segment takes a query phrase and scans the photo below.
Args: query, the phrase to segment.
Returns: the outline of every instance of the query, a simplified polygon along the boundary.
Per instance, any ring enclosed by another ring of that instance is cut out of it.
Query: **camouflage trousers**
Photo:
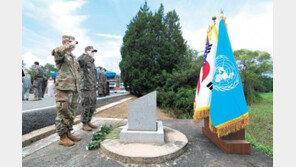
[[[94,90],[82,90],[81,93],[81,104],[83,108],[83,110],[81,116],[81,122],[85,124],[86,123],[90,122],[93,114],[96,108],[96,91]]]
[[[57,116],[55,122],[56,131],[60,136],[64,134],[69,130],[73,130],[73,127],[72,127],[77,109],[78,108],[79,98],[78,92],[70,91],[66,91],[55,89],[55,95],[57,110]]]
[[[42,78],[38,78],[33,81],[34,98],[42,98]]]
[[[106,93],[105,87],[103,83],[99,83],[98,86],[98,95],[102,95]]]

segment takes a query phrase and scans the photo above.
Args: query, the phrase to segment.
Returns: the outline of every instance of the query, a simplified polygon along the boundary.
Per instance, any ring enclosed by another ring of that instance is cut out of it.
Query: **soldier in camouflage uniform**
[[[98,51],[93,48],[93,46],[87,46],[85,49],[85,53],[84,53],[78,58],[78,62],[80,66],[80,72],[79,70],[80,76],[80,82],[81,98],[81,102],[83,109],[83,111],[81,115],[81,121],[83,124],[82,129],[87,131],[91,131],[93,127],[94,128],[97,128],[97,126],[92,124],[91,122],[92,114],[94,113],[96,105],[96,70],[94,62],[94,53]]]
[[[102,73],[103,75],[102,74],[103,78],[103,96],[106,96],[107,94],[107,78],[106,69],[104,68]]]
[[[101,97],[103,96],[103,88],[104,90],[103,83],[103,76],[102,69],[99,65],[98,70],[97,80],[98,84],[98,96]]]
[[[55,89],[55,95],[57,110],[57,116],[55,121],[56,131],[60,137],[59,144],[67,146],[71,146],[75,144],[73,143],[82,139],[81,138],[73,135],[71,132],[74,119],[78,107],[79,99],[79,93],[78,95],[79,87],[79,76],[78,71],[79,65],[72,53],[72,51],[78,43],[73,36],[64,35],[62,38],[63,42],[63,45],[57,48],[52,51],[58,71],[58,74],[56,78]]]
[[[34,74],[33,86],[34,90],[34,99],[31,101],[35,101],[43,99],[42,98],[42,87],[43,75],[44,73],[41,67],[39,67],[39,62],[35,61],[37,62],[34,62],[35,69]]]

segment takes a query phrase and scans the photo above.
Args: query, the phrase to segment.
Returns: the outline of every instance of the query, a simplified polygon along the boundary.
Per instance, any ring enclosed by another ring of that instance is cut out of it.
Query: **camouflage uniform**
[[[42,87],[43,75],[44,73],[42,69],[43,68],[37,67],[34,72],[33,89],[34,87],[34,98],[42,98]]]
[[[81,121],[84,125],[90,122],[96,107],[96,70],[94,62],[94,59],[86,53],[84,53],[78,58],[78,62],[80,66],[80,72],[79,70],[80,76],[80,82],[81,98],[81,102],[83,109],[83,111],[81,115]],[[93,47],[89,46],[85,48],[94,50]]]
[[[103,80],[102,78],[103,82],[102,80],[103,90],[103,95],[106,96],[107,92],[107,75],[105,71],[102,71],[102,76]]]
[[[104,88],[103,83],[103,73],[101,69],[98,73],[98,79],[97,77],[98,85],[98,95],[101,96],[102,96],[104,92],[103,91]]]
[[[58,74],[56,78],[55,89],[55,95],[57,110],[57,116],[55,121],[56,131],[60,136],[64,134],[69,130],[73,129],[72,127],[74,120],[75,115],[78,107],[79,99],[79,93],[78,95],[79,87],[79,78],[78,70],[79,66],[74,56],[70,53],[67,52],[76,46],[69,44],[64,45],[57,48],[52,51],[58,71]],[[71,36],[63,36],[63,40],[75,41],[75,38]]]

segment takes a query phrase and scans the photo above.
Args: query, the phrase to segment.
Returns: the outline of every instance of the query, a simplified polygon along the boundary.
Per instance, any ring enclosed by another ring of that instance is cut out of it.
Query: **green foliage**
[[[122,61],[120,62],[121,78],[127,90],[132,94],[139,96],[144,95],[156,89],[158,92],[157,103],[160,108],[173,110],[177,118],[191,118],[193,114],[193,104],[196,86],[202,62],[203,56],[197,56],[198,52],[188,47],[182,35],[181,26],[179,22],[179,17],[174,10],[164,14],[164,7],[162,3],[157,11],[151,12],[145,1],[145,3],[128,25],[123,39],[123,43],[121,50]],[[260,102],[261,98],[258,92],[268,92],[273,90],[273,82],[271,77],[273,70],[273,63],[269,53],[260,51],[253,51],[241,49],[234,52],[241,78],[246,99],[249,105],[255,102]]]
[[[99,131],[94,133],[93,134],[92,139],[91,137],[91,141],[88,145],[88,150],[91,150],[96,148],[100,146],[98,145],[104,140],[105,140],[107,134],[108,134],[116,127],[111,126],[113,125],[107,126],[108,125],[103,125]]]
[[[45,66],[41,66],[40,64],[40,66],[44,71],[44,75],[48,76],[47,77],[47,78],[49,77],[51,72],[57,72],[57,70],[56,66],[49,63],[48,62]],[[32,82],[33,84],[34,74],[35,69],[32,65],[29,69],[28,73],[30,74]]]
[[[48,78],[50,76],[51,72],[57,72],[57,69],[55,65],[48,63],[43,66],[40,67],[44,70],[44,76],[45,74]]]
[[[273,63],[270,54],[266,52],[258,51],[253,51],[245,49],[239,49],[241,50],[234,51],[234,54],[238,68],[242,81],[245,96],[248,103],[253,103],[257,101],[260,101],[261,97],[259,95],[259,91],[262,92],[270,91],[271,87],[271,85],[268,86],[264,85],[264,82],[271,82],[267,80],[264,80],[267,75],[271,75],[273,71]]]
[[[268,156],[272,158],[273,158],[273,148],[268,147],[256,142],[256,140],[248,133],[246,133],[245,136],[246,140],[256,149],[262,152]]]
[[[193,114],[193,104],[198,76],[199,74],[202,62],[202,56],[197,57],[197,52],[191,49],[191,51],[186,51],[192,53],[189,57],[193,57],[194,60],[187,64],[182,70],[178,71],[173,71],[173,73],[171,74],[165,72],[167,71],[163,71],[161,77],[157,77],[161,82],[162,87],[157,88],[158,93],[157,96],[157,103],[159,107],[164,108],[168,108],[173,110],[174,115],[178,118],[183,118],[187,119],[192,118]]]
[[[121,77],[127,90],[133,94],[139,96],[141,96],[154,90],[163,82],[158,80],[158,78],[162,78],[162,71],[166,71],[167,73],[171,73],[176,69],[180,69],[185,62],[187,46],[182,34],[178,16],[175,11],[171,11],[165,14],[163,5],[161,5],[157,11],[152,13],[145,2],[136,15],[127,27],[127,29],[123,38],[123,44],[121,48],[122,61],[120,63]]]
[[[251,105],[248,105],[250,121],[249,125],[246,128],[246,140],[250,142],[256,149],[263,152],[267,155],[271,157],[273,156],[273,94],[274,93],[271,92],[267,93],[260,93],[260,95],[262,99],[260,103],[256,103]]]
[[[260,76],[259,79],[261,83],[261,85],[260,86],[255,88],[256,91],[261,92],[272,92],[273,90],[273,78],[268,76]]]

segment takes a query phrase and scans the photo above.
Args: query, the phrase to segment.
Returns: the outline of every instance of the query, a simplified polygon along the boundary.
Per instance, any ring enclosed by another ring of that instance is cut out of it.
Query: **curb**
[[[55,125],[52,125],[36,130],[33,131],[24,135],[22,135],[22,147],[28,146],[34,142],[49,136],[55,133]],[[123,99],[122,99],[116,102],[111,103],[98,108],[96,110],[93,114],[94,115],[104,110],[112,107],[128,100],[132,99],[132,97],[128,97]],[[81,122],[81,116],[79,115],[75,117],[73,125],[75,125]]]

